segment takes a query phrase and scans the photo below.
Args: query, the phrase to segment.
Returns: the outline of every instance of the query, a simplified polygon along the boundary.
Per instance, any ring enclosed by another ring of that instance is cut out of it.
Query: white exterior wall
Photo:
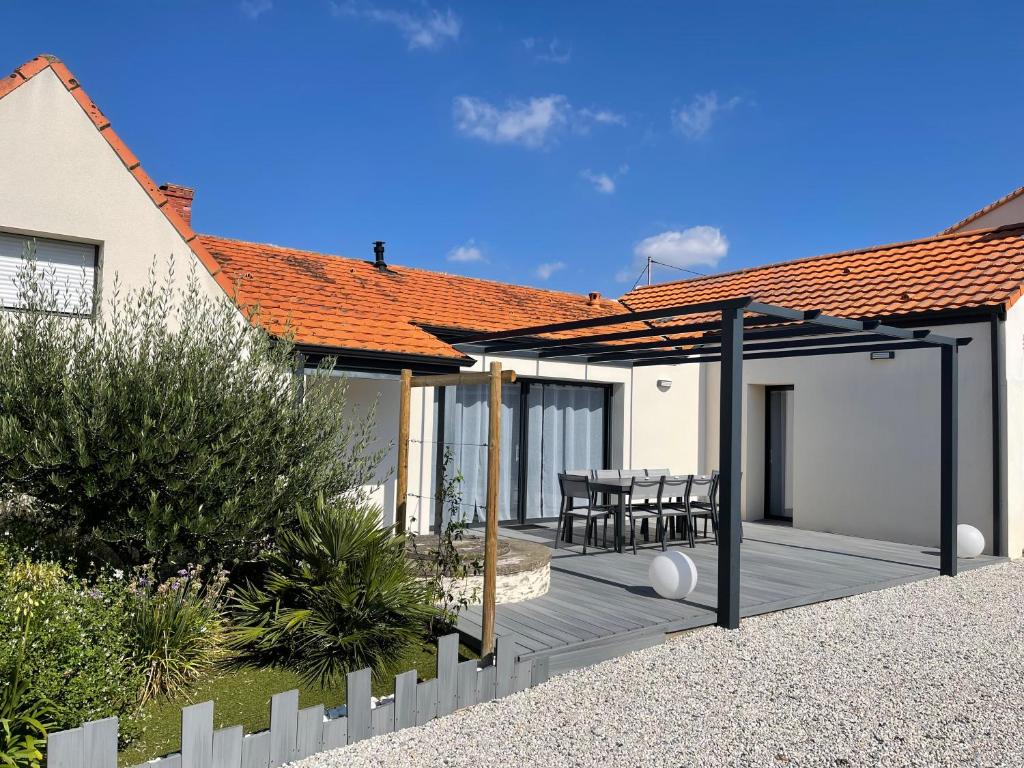
[[[110,296],[116,273],[124,290],[146,284],[154,257],[159,261],[158,276],[164,278],[168,259],[175,258],[177,283],[183,284],[194,262],[202,286],[213,296],[223,296],[220,288],[115,153],[55,74],[48,68],[0,100],[0,146],[6,147],[0,167],[0,229],[24,234],[88,242],[99,246],[100,283],[104,296]]]
[[[764,386],[793,384],[793,524],[797,527],[936,547],[939,535],[940,409],[940,351],[928,349],[897,351],[895,360],[869,360],[869,353],[750,361],[744,363],[742,475],[742,512],[744,519],[761,519],[764,508]],[[988,323],[937,327],[935,332],[949,336],[971,336],[974,340],[959,352],[959,521],[979,527],[990,545],[992,538],[992,434],[989,329]],[[707,436],[704,458],[706,468],[718,467],[719,365],[706,364],[702,379]]]
[[[1024,307],[1019,303],[1009,310],[1004,326],[1004,334],[1006,355],[1005,364],[1005,433],[1002,438],[1005,449],[1007,470],[1004,476],[1008,526],[1008,552],[1011,557],[1020,557],[1024,552]]]
[[[1024,194],[999,206],[973,221],[955,231],[967,231],[997,227],[1024,222]]]
[[[698,371],[696,366],[662,366],[633,369],[516,357],[483,355],[469,370],[486,370],[492,361],[501,361],[504,370],[515,370],[521,377],[612,384],[610,424],[610,464],[614,467],[667,467],[676,472],[696,472],[699,453]],[[434,389],[417,387],[413,390],[410,428],[410,469],[408,511],[412,527],[421,532],[428,532],[434,516],[437,426]],[[379,445],[389,445],[390,449],[378,474],[378,485],[371,489],[372,498],[385,509],[385,521],[394,520],[397,451],[396,446],[399,390],[397,380],[354,379],[349,384],[349,401],[360,410],[365,409],[375,398],[379,398],[377,417]],[[658,388],[657,380],[671,380],[671,386]]]

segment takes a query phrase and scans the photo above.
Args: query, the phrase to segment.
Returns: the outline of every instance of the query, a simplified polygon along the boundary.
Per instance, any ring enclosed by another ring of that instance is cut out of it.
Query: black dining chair
[[[707,518],[712,517],[712,504],[710,500],[714,481],[712,475],[690,475],[686,492],[683,498],[683,506],[686,518],[689,541],[692,548],[695,546],[695,519],[705,518],[705,537]],[[715,541],[717,545],[717,513],[712,520],[712,525],[715,537]],[[716,511],[718,505],[714,505]]]
[[[666,530],[662,505],[662,490],[663,478],[653,478],[645,477],[633,477],[626,507],[626,514],[628,518],[630,527],[630,537],[634,554],[637,554],[636,533],[636,522],[640,520],[642,525],[652,519],[656,520],[656,529],[655,540],[661,542],[663,552],[666,548]]]
[[[717,469],[711,473],[711,481],[706,496],[696,495],[690,499],[690,504],[694,512],[694,517],[703,518],[703,536],[707,539],[707,527],[710,520],[716,545],[718,544],[718,530],[719,526],[718,509],[718,494],[720,475]]]
[[[598,505],[591,490],[589,478],[585,475],[572,475],[560,473],[558,477],[562,497],[558,521],[556,528],[555,546],[557,550],[563,531],[563,525],[567,527],[570,542],[572,527],[575,519],[580,518],[585,520],[584,538],[582,552],[586,553],[588,540],[592,535],[594,544],[597,545],[597,521],[603,519],[603,546],[607,549],[607,518],[614,513],[607,505]],[[582,506],[577,506],[576,501],[582,502]]]
[[[670,535],[675,536],[677,531],[680,536],[688,536],[689,527],[686,516],[685,497],[688,491],[690,475],[667,475],[663,478],[662,495],[662,502],[663,514],[670,525]]]

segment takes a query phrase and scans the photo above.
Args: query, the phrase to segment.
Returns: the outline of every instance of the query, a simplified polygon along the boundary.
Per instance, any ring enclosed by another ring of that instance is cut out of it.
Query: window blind
[[[21,307],[23,303],[19,295],[18,279],[30,244],[34,243],[36,259],[42,278],[50,284],[57,294],[61,303],[60,311],[85,314],[91,313],[93,307],[96,264],[96,249],[94,245],[27,236],[0,232],[0,305],[7,308]]]

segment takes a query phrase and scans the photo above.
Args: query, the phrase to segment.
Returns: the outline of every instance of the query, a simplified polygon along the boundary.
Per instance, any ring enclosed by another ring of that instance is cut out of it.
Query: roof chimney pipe
[[[374,265],[381,271],[387,271],[387,265],[384,259],[385,247],[385,241],[378,241],[374,241],[374,257],[375,255]]]

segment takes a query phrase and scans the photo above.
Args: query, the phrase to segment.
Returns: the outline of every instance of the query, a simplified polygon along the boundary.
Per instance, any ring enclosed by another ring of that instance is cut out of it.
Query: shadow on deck
[[[524,602],[497,606],[496,634],[515,634],[523,650],[520,656],[548,666],[550,675],[578,668],[663,642],[666,634],[715,624],[717,594],[717,548],[712,541],[698,541],[695,550],[678,541],[672,542],[695,561],[699,580],[696,590],[685,600],[664,600],[649,587],[647,573],[651,559],[662,550],[652,542],[640,546],[638,554],[618,554],[598,548],[582,555],[578,535],[575,544],[552,551],[550,591],[544,596]],[[938,575],[938,549],[796,529],[762,522],[746,522],[741,553],[741,613],[745,617],[873,591]],[[524,538],[553,546],[554,525],[502,530],[502,536]],[[457,626],[470,643],[480,637],[480,608],[466,609]],[[961,570],[995,563],[999,559],[985,556],[972,560],[960,559]]]

